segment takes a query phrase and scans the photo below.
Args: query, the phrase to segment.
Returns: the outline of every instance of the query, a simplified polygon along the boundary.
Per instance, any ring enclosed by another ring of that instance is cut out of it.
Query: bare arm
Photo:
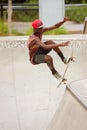
[[[62,47],[67,46],[71,43],[68,41],[63,43],[57,44],[51,44],[47,45],[41,42],[37,42],[37,44],[41,47],[45,49],[52,49],[58,47]]]
[[[71,20],[70,19],[65,17],[63,21],[59,22],[54,25],[43,29],[43,32],[52,30],[58,28],[64,23],[67,21]]]

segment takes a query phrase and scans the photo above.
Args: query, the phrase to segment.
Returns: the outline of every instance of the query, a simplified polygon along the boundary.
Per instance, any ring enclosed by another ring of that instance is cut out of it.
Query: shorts
[[[35,55],[34,58],[34,62],[38,64],[41,63],[45,63],[44,58],[44,56],[50,52],[51,50],[52,49],[46,50],[42,48],[39,48],[39,49]]]

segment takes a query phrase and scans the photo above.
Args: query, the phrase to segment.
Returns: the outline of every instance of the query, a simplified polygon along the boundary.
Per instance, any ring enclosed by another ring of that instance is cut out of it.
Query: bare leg
[[[53,49],[60,57],[62,60],[63,62],[65,58],[61,50],[57,47]],[[44,42],[47,44],[57,44],[51,40],[48,40],[50,41]]]
[[[47,55],[45,55],[44,59],[51,71],[55,78],[60,79],[61,77],[61,76],[54,67],[53,62],[53,60],[51,56]]]
[[[54,74],[57,72],[55,68],[54,69],[53,61],[52,57],[48,55],[45,55],[44,59],[50,69],[53,75]]]

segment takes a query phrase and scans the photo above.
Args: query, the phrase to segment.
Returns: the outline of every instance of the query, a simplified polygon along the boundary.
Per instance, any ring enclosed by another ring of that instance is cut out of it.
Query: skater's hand
[[[66,22],[66,21],[70,21],[71,19],[67,17],[65,17],[63,21]]]
[[[62,43],[61,46],[69,46],[70,45],[70,41],[69,41]]]

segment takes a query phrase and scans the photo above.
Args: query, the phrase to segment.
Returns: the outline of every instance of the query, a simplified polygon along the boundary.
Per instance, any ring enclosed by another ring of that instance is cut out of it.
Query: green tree
[[[39,0],[12,0],[12,3],[25,3],[23,2],[30,3],[38,3]],[[0,1],[4,3],[8,3],[8,0],[0,0]]]
[[[65,4],[70,4],[70,0],[65,0]]]
[[[83,3],[83,0],[70,0],[71,3],[75,4],[79,3]]]
[[[87,0],[65,0],[65,3],[68,4],[76,4],[83,3],[87,3]]]
[[[39,0],[26,0],[26,3],[38,3]]]
[[[12,0],[13,3],[22,3],[26,1],[27,0]],[[8,3],[8,0],[0,0],[4,3]]]

